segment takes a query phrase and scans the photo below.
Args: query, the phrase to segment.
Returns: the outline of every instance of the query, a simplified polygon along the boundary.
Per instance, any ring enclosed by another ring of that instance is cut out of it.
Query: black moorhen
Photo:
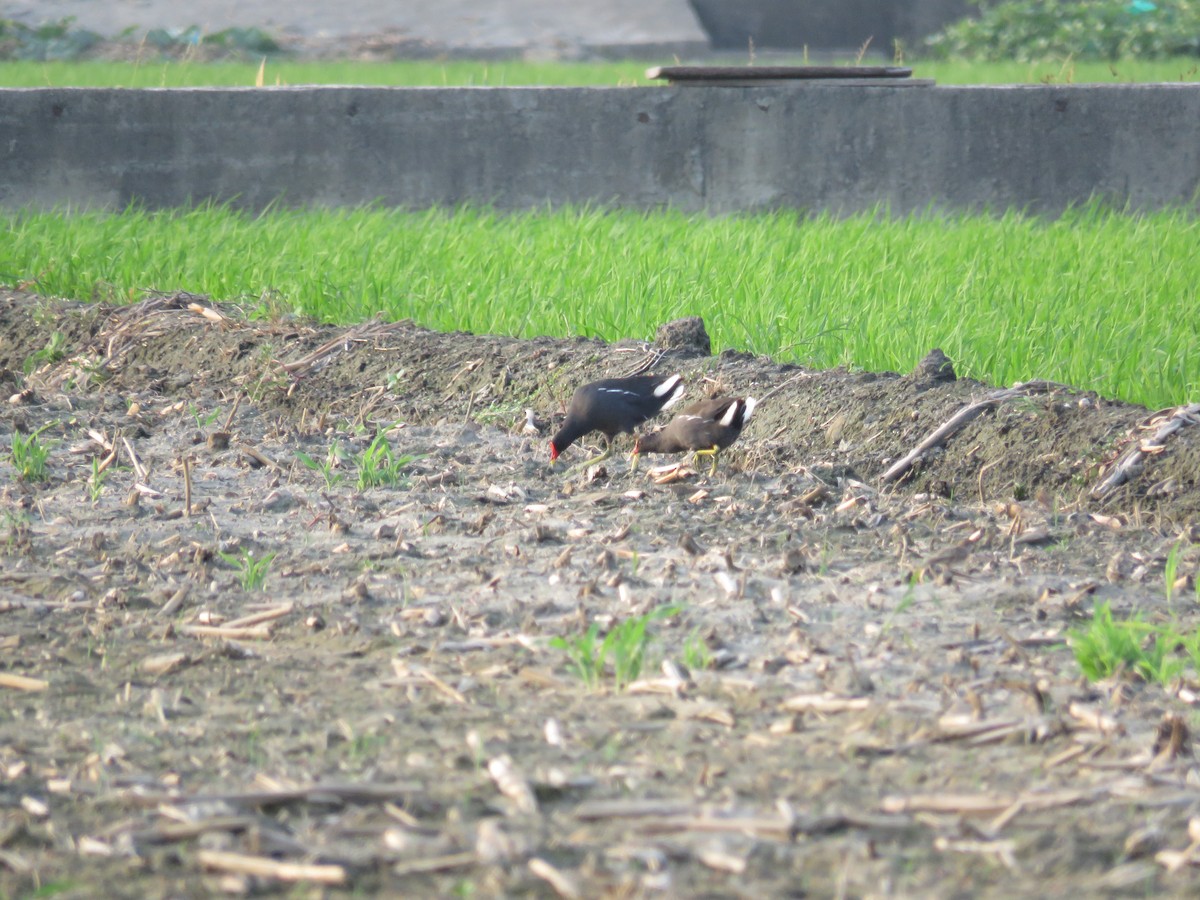
[[[579,438],[593,431],[600,431],[606,437],[606,450],[598,456],[580,464],[576,468],[587,467],[608,458],[612,452],[612,440],[618,433],[630,432],[679,400],[684,391],[683,379],[678,373],[666,377],[650,375],[605,379],[583,385],[574,392],[563,425],[550,442],[552,466],[563,451]]]
[[[671,453],[692,451],[694,462],[702,456],[711,456],[710,476],[716,473],[719,451],[731,445],[737,439],[746,423],[750,420],[757,402],[753,397],[740,398],[716,398],[698,402],[682,410],[665,428],[637,439],[633,452],[632,467],[636,468],[639,454],[643,452],[656,453]]]

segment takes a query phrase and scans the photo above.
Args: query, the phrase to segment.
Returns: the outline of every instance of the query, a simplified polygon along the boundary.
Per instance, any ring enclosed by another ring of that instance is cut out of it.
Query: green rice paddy
[[[57,296],[129,301],[149,290],[201,292],[267,315],[290,311],[332,322],[350,322],[374,315],[412,319],[431,328],[509,334],[651,338],[659,323],[682,315],[703,315],[718,349],[732,347],[811,365],[906,371],[933,347],[942,347],[961,373],[999,384],[1038,378],[1052,379],[1156,408],[1200,399],[1200,317],[1195,314],[1200,273],[1200,220],[1183,210],[1131,216],[1092,206],[1052,220],[1019,214],[821,217],[775,214],[714,218],[676,213],[574,209],[507,214],[472,208],[414,213],[374,208],[347,210],[271,210],[259,216],[210,205],[190,210],[117,213],[0,213],[0,281]]]
[[[451,61],[357,62],[308,61],[274,58],[257,61],[211,63],[161,60],[150,56],[139,62],[84,61],[54,62],[0,61],[0,87],[171,87],[342,84],[410,86],[484,86],[563,85],[628,86],[662,84],[645,78],[648,62],[570,63]],[[933,78],[940,84],[1192,82],[1200,81],[1200,67],[1194,58],[1159,61],[1130,61],[1113,64],[1076,62],[1072,60],[1024,63],[911,62],[915,77]],[[770,62],[804,62],[801,58]]]

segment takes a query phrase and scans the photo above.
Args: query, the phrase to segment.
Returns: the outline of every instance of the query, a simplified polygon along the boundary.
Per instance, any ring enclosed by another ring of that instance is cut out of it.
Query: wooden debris
[[[220,324],[225,322],[227,318],[215,308],[197,303],[188,303],[187,309],[199,315],[212,322]]]
[[[185,517],[190,518],[192,514],[192,481],[190,456],[185,454],[182,460],[182,466],[184,477],[185,498],[184,513]]]
[[[142,660],[140,667],[145,673],[153,675],[164,675],[182,668],[191,661],[187,653],[181,652],[173,652],[149,657]]]
[[[222,628],[233,629],[247,628],[278,619],[291,613],[295,607],[294,603],[289,602],[222,623]]]
[[[582,803],[572,812],[575,818],[585,821],[590,821],[610,819],[641,818],[661,816],[675,816],[694,813],[695,805],[686,801],[652,800],[612,800]]]
[[[794,696],[785,700],[781,705],[784,709],[795,712],[836,713],[856,711],[861,711],[870,707],[871,701],[864,697],[838,697],[831,694],[805,694]]]
[[[191,588],[191,582],[184,582],[157,612],[157,616],[168,616],[173,615],[181,608],[189,593]]]
[[[479,861],[475,852],[463,852],[433,857],[410,860],[399,862],[394,865],[392,871],[396,876],[439,872],[476,865]]]
[[[1040,810],[1072,805],[1097,798],[1100,793],[1078,790],[1062,790],[1050,792],[1032,792],[1020,795],[975,794],[955,794],[949,793],[885,797],[880,806],[884,812],[893,814],[926,812],[955,814],[967,816],[993,816],[1005,812],[1018,803],[1023,809]]]
[[[535,857],[529,860],[528,867],[531,873],[547,882],[556,893],[565,900],[575,900],[583,896],[582,892],[576,881],[543,859]]]
[[[383,323],[376,319],[359,324],[350,328],[341,334],[327,341],[315,350],[298,360],[287,362],[276,361],[284,371],[296,377],[323,366],[336,354],[348,351],[359,345],[378,340],[395,330],[404,327],[404,323]]]
[[[42,679],[14,674],[15,673],[0,672],[0,687],[29,692],[37,692],[45,690],[49,687],[49,682]]]
[[[714,870],[740,875],[744,873],[747,867],[747,860],[745,856],[733,854],[721,848],[713,848],[702,849],[697,855],[698,862]]]
[[[954,840],[944,837],[938,837],[933,844],[938,851],[993,856],[1003,864],[1009,870],[1017,869],[1015,857],[1016,842],[1011,840],[982,841],[960,840]]]
[[[138,458],[130,442],[127,437],[122,436],[121,440],[131,464],[137,476],[138,482],[145,483],[148,479],[148,472]]]
[[[1068,713],[1083,727],[1104,734],[1124,734],[1125,730],[1123,726],[1113,718],[1095,709],[1076,702],[1071,702],[1068,706]]]
[[[202,849],[197,851],[196,859],[204,867],[214,870],[288,882],[310,882],[327,885],[341,885],[347,882],[347,872],[343,866],[331,864],[311,864],[280,861],[268,857],[252,856],[238,853]]]
[[[487,770],[500,792],[514,803],[517,811],[524,813],[537,813],[538,803],[531,786],[522,773],[518,770],[510,757],[505,754],[489,760]]]
[[[1140,442],[1128,451],[1115,466],[1090,492],[1093,498],[1103,497],[1117,487],[1136,476],[1140,470],[1145,457],[1162,452],[1169,437],[1186,426],[1200,424],[1200,402],[1183,407],[1179,407],[1169,411],[1170,415],[1160,414],[1149,421],[1148,426],[1158,425],[1154,435],[1148,440]]]
[[[1155,860],[1166,868],[1169,873],[1189,865],[1200,865],[1200,817],[1191,817],[1188,822],[1187,832],[1190,843],[1188,847],[1181,851],[1164,850],[1159,852],[1155,855]]]
[[[275,471],[282,472],[283,468],[271,458],[260,450],[252,446],[246,445],[241,445],[240,449],[243,454],[259,466],[267,468]]]
[[[188,795],[169,793],[122,792],[117,795],[117,799],[137,806],[158,807],[163,804],[182,806],[190,804],[225,804],[258,808],[284,805],[297,802],[319,804],[364,803],[406,801],[423,790],[421,786],[412,782],[384,783],[369,783],[319,782],[313,785],[298,787],[273,787],[263,790]]]
[[[197,637],[205,637],[220,638],[232,640],[269,640],[272,635],[272,630],[269,624],[264,624],[245,627],[211,626],[203,625],[185,625],[180,627],[181,633]]]
[[[1048,381],[1034,381],[1007,389],[995,391],[982,400],[969,404],[961,409],[945,423],[936,429],[907,454],[891,466],[879,479],[884,485],[899,480],[920,459],[930,450],[942,444],[985,411],[1014,398],[1059,389],[1064,386]]]

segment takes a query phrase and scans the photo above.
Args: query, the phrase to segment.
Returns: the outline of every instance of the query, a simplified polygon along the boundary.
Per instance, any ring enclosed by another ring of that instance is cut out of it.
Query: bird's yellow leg
[[[597,456],[577,464],[569,469],[566,474],[569,475],[579,471],[584,470],[607,459],[612,455],[613,449],[612,443],[609,439],[606,444],[605,450]]]
[[[711,465],[709,475],[711,476],[715,475],[720,448],[714,445],[712,448],[704,450],[698,450],[694,452],[693,463],[697,462],[701,456],[706,456],[711,457]]]
[[[630,473],[633,473],[637,471],[640,456],[636,449],[630,454]]]

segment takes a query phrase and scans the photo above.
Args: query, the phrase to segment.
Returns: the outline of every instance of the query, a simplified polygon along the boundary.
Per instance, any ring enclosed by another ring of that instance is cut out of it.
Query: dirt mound
[[[246,322],[234,309],[179,295],[116,309],[0,295],[0,446],[0,488],[0,895],[182,897],[235,891],[293,895],[298,880],[352,893],[414,896],[873,895],[935,896],[1197,893],[1200,875],[1184,853],[1200,801],[1190,726],[1199,689],[1192,668],[1169,689],[1126,677],[1090,685],[1066,645],[1097,604],[1195,630],[1197,439],[1189,425],[1163,437],[1145,411],[1040,382],[1014,393],[956,379],[936,355],[909,375],[809,371],[741,354],[697,355],[694,340],[662,358],[643,345],[435,334],[405,323],[329,328],[302,321]],[[549,471],[547,435],[578,382],[651,364],[684,373],[693,396],[728,391],[762,398],[754,419],[715,474],[634,472],[617,456],[598,477]],[[1128,481],[1097,500],[1089,493],[1128,444],[1147,444]],[[928,435],[957,417],[963,426],[892,482],[883,477]],[[543,421],[542,435],[525,433],[526,408]]]
[[[27,359],[62,334],[69,367],[100,365],[112,385],[123,390],[207,388],[252,391],[259,406],[293,418],[323,416],[370,423],[418,425],[455,422],[517,427],[527,407],[554,420],[580,382],[642,368],[655,347],[642,344],[434,333],[408,323],[371,323],[347,330],[301,322],[246,322],[233,309],[213,314],[216,322],[187,309],[189,298],[163,298],[134,307],[56,306],[45,300],[9,295],[0,306],[0,364],[13,388]],[[1157,413],[1059,385],[1040,383],[989,404],[958,431],[940,441],[886,488],[983,503],[1033,500],[1061,512],[1094,510],[1187,524],[1200,514],[1200,429],[1183,428],[1131,470],[1135,476],[1108,491],[1098,486],[1136,442],[1150,439],[1174,411]],[[844,477],[878,485],[886,469],[968,405],[991,399],[997,393],[980,382],[955,379],[951,360],[925,361],[909,374],[809,370],[729,350],[714,358],[695,353],[696,340],[671,338],[657,368],[680,370],[696,395],[751,394],[765,399],[741,444],[741,470],[809,471],[835,484]]]

